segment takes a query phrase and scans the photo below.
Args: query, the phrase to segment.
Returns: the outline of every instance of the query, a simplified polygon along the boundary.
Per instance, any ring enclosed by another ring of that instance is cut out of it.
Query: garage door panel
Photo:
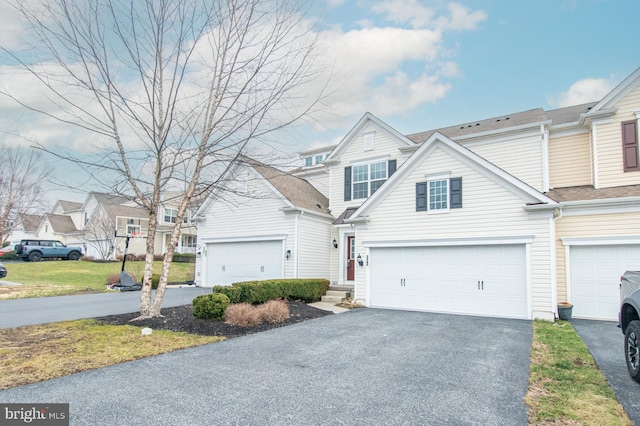
[[[640,269],[640,245],[604,245],[602,246],[572,246],[570,250],[570,281],[571,301],[574,306],[572,315],[577,318],[583,318],[617,320],[619,305],[619,280],[624,271],[634,269]]]
[[[234,282],[265,279],[282,278],[283,270],[283,254],[282,241],[254,241],[248,242],[214,243],[207,244],[207,286],[228,285]]]
[[[371,306],[432,311],[527,318],[525,251],[524,246],[464,246],[462,247],[412,247],[374,248],[371,252]]]

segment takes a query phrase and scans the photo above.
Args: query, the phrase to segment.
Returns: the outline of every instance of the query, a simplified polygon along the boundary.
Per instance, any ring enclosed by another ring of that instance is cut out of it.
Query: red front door
[[[349,236],[347,239],[347,281],[354,281],[355,263],[355,236]]]

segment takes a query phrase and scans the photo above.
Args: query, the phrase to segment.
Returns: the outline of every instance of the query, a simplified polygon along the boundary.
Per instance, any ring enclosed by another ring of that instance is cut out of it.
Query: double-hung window
[[[420,182],[416,183],[416,211],[426,211],[430,213],[446,213],[451,209],[462,208],[462,177],[449,177],[448,174],[442,175],[428,176],[427,182]]]
[[[354,166],[352,167],[353,179],[353,199],[366,199],[376,191],[387,179],[387,160],[379,162]]]
[[[164,222],[167,223],[176,223],[177,214],[177,210],[175,209],[165,208],[164,218]]]

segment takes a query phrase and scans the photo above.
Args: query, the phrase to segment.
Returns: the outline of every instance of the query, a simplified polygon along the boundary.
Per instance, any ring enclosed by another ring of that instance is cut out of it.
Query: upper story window
[[[176,209],[165,208],[164,218],[164,222],[167,223],[176,223],[177,211]]]
[[[89,220],[89,212],[84,212],[84,225],[86,226],[88,224]]]
[[[441,175],[432,177],[425,182],[416,183],[416,211],[426,211],[432,213],[447,213],[449,209],[462,208],[462,177],[451,178]]]
[[[313,161],[313,158],[310,156],[305,158],[305,166],[311,166]]]
[[[315,158],[315,165],[323,163],[324,157],[323,155],[316,155]]]
[[[442,179],[436,180],[428,181],[428,211],[446,211],[449,209],[448,198],[448,179]]]
[[[381,187],[384,182],[396,171],[396,160],[383,160],[364,164],[359,164],[345,168],[344,181],[344,201],[349,201],[353,199],[366,199]]]

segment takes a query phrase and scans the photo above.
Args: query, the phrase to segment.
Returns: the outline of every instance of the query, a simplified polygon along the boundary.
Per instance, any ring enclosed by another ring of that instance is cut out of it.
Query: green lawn
[[[0,299],[50,296],[105,291],[108,276],[121,273],[121,262],[99,263],[84,261],[42,261],[40,262],[29,262],[7,263],[5,265],[8,271],[8,275],[5,280],[23,284],[19,286],[0,286]],[[169,282],[182,282],[193,279],[195,264],[191,263],[172,263]],[[144,262],[135,261],[126,263],[126,270],[140,281],[144,270]],[[154,273],[160,273],[162,262],[154,262]]]

